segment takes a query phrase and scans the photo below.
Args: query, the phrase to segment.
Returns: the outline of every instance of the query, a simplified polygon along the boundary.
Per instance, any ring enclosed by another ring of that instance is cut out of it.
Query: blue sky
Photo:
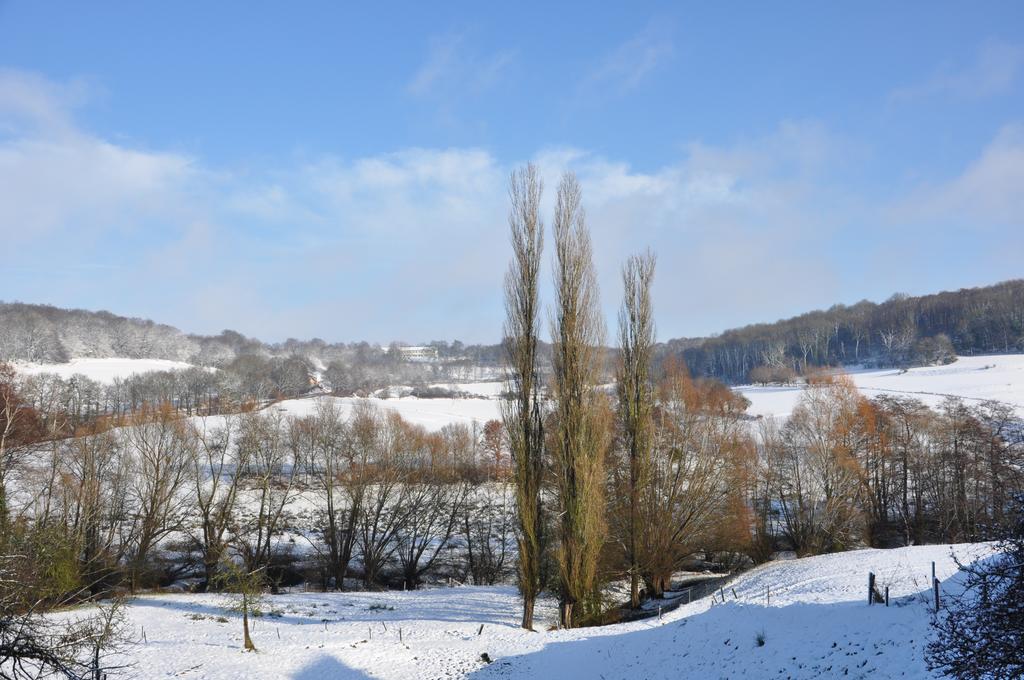
[[[501,276],[507,264],[505,184],[509,170],[529,160],[541,166],[550,200],[560,172],[571,168],[581,177],[605,306],[613,319],[621,260],[650,245],[659,255],[656,300],[660,338],[698,335],[840,303],[990,283],[1024,275],[1024,3],[1002,3],[691,3],[365,3],[58,3],[0,1],[0,235],[5,243],[0,299],[100,309],[167,322],[197,333],[230,328],[269,340],[317,336],[330,340],[497,340],[501,334]]]

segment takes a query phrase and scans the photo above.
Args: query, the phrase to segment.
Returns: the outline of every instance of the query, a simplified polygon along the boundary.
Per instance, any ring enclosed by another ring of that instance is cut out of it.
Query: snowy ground
[[[138,677],[247,678],[289,678],[309,680],[336,678],[560,678],[649,679],[690,677],[711,678],[929,678],[923,650],[929,636],[930,562],[936,560],[939,579],[946,579],[956,572],[949,546],[928,546],[886,550],[866,550],[767,564],[741,576],[724,589],[725,602],[698,601],[656,619],[592,629],[549,631],[555,611],[550,600],[541,603],[537,633],[517,628],[519,600],[512,587],[462,587],[387,593],[298,593],[266,597],[264,608],[269,614],[256,620],[253,636],[259,653],[241,652],[241,627],[237,615],[226,612],[227,598],[215,595],[159,595],[136,598],[129,606],[129,627],[139,641],[126,652]],[[880,587],[890,586],[892,607],[866,605],[867,572],[875,571]],[[988,553],[986,545],[954,546],[962,560]],[[481,662],[480,654],[487,653],[494,663]],[[757,646],[757,635],[764,635],[765,645]]]
[[[132,375],[157,371],[180,370],[191,368],[192,364],[177,361],[157,359],[95,358],[77,358],[66,363],[54,364],[37,364],[17,362],[13,365],[19,373],[28,374],[51,373],[66,379],[76,375],[83,375],[90,379],[106,384],[113,382],[117,378],[126,378]]]
[[[1024,416],[1024,354],[962,357],[947,366],[913,368],[903,372],[897,369],[854,371],[849,373],[860,391],[870,398],[884,394],[897,394],[916,398],[929,405],[935,406],[948,396],[955,395],[969,401],[998,400],[1014,407]],[[752,402],[747,412],[753,415],[784,417],[789,415],[797,404],[802,386],[758,386],[748,385],[735,388]]]
[[[321,396],[321,397],[287,400],[271,406],[289,415],[304,416],[313,413],[319,402],[331,402],[338,406],[344,416],[348,416],[358,402],[368,403],[385,410],[394,411],[409,423],[420,425],[431,431],[437,431],[449,424],[456,423],[481,427],[490,419],[500,419],[500,401],[496,398],[481,397],[460,399],[425,399],[409,397],[383,399],[375,397],[362,398],[356,397],[339,397]]]

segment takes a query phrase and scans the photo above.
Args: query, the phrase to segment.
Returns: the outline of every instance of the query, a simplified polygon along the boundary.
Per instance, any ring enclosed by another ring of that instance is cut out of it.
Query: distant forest
[[[851,306],[839,305],[772,323],[749,325],[711,338],[670,340],[661,347],[660,356],[682,357],[693,376],[712,377],[728,382],[764,381],[802,374],[821,366],[896,366],[929,365],[951,361],[955,355],[1024,352],[1024,280],[1012,280],[995,285],[920,296],[897,294],[879,305],[865,300]]]
[[[850,306],[840,305],[772,323],[755,324],[707,338],[675,339],[657,345],[658,359],[680,358],[695,377],[713,377],[727,382],[782,381],[825,365],[903,366],[942,363],[957,355],[1024,351],[1024,280],[1013,280],[989,286],[921,296],[895,295],[883,303],[863,301]],[[265,343],[228,329],[216,336],[188,335],[174,327],[147,320],[120,316],[104,311],[68,310],[46,305],[0,302],[0,360],[58,363],[81,357],[114,357],[168,359],[253,373],[268,372],[298,358],[311,367],[326,371],[348,392],[396,383],[468,378],[473,367],[499,368],[505,359],[502,345],[467,345],[457,340],[427,343],[436,349],[438,362],[407,362],[395,346],[385,348],[367,343],[329,343],[319,339]],[[550,348],[541,343],[541,364],[546,364]]]

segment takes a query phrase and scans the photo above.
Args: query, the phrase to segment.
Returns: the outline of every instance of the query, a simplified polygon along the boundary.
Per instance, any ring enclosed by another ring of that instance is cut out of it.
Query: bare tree
[[[608,444],[605,396],[596,389],[601,363],[602,325],[599,313],[597,283],[593,268],[590,239],[581,204],[581,189],[574,175],[567,173],[561,181],[557,195],[554,223],[556,304],[552,315],[554,431],[550,439],[559,516],[559,543],[557,554],[560,576],[560,611],[562,626],[573,627],[595,612],[598,605],[598,559],[606,533],[604,509],[605,459]]]
[[[278,414],[265,415],[250,413],[241,418],[238,446],[248,465],[246,472],[251,491],[254,496],[255,516],[237,526],[233,537],[245,560],[246,570],[251,572],[269,567],[273,555],[274,537],[280,533],[286,508],[296,493],[295,485],[297,469],[286,441],[285,423]]]
[[[639,528],[644,560],[641,566],[648,592],[659,598],[668,587],[672,573],[680,567],[684,559],[708,542],[716,530],[717,521],[727,515],[726,506],[729,496],[729,473],[731,463],[748,442],[742,417],[746,401],[717,381],[693,381],[683,365],[670,363],[660,384],[655,419],[655,439],[650,468],[650,480],[640,497],[643,519]]]
[[[408,492],[408,469],[404,458],[409,454],[408,427],[396,413],[388,413],[383,419],[377,420],[378,429],[371,476],[363,490],[363,504],[358,523],[358,543],[363,564],[364,585],[369,587],[378,581],[383,570],[398,548],[397,535],[406,519],[405,499]]]
[[[408,489],[405,495],[404,521],[398,532],[398,554],[403,570],[405,584],[410,588],[415,588],[423,575],[434,565],[438,558],[451,543],[454,534],[456,533],[469,490],[468,482],[444,478],[434,474],[416,479],[412,479],[407,483]]]
[[[128,534],[130,547],[129,563],[130,581],[133,592],[137,587],[150,552],[164,536],[180,528],[184,511],[190,504],[190,495],[186,489],[187,472],[194,455],[188,448],[189,441],[184,435],[184,423],[176,418],[168,405],[153,412],[143,411],[140,424],[122,429],[125,452],[132,465],[133,473],[129,493],[133,510]]]
[[[355,539],[355,523],[360,511],[363,487],[360,483],[365,476],[365,462],[356,450],[355,431],[361,415],[357,414],[351,423],[345,424],[339,409],[331,402],[320,402],[313,415],[299,421],[293,429],[295,436],[301,438],[303,448],[308,452],[306,463],[314,483],[314,492],[319,504],[319,526],[325,550],[323,557],[326,578],[337,589],[342,589],[350,560]]]
[[[235,516],[243,475],[248,466],[247,455],[250,449],[237,446],[236,438],[238,427],[237,415],[224,416],[219,427],[209,427],[206,419],[193,424],[184,433],[193,441],[188,448],[192,454],[192,476],[193,490],[201,535],[197,539],[201,549],[205,579],[208,587],[214,587],[217,569],[228,549],[228,530],[236,520]]]
[[[782,445],[777,463],[781,466],[774,478],[778,484],[777,496],[785,530],[798,554],[825,552],[848,548],[862,537],[864,532],[864,516],[861,510],[864,448],[869,436],[860,406],[864,402],[850,380],[844,376],[817,378],[809,385],[782,432]]]
[[[230,607],[232,611],[241,612],[243,628],[243,650],[254,652],[258,650],[251,638],[249,622],[249,614],[260,606],[266,582],[266,573],[263,567],[252,570],[228,558],[224,560],[221,566],[217,570],[216,586],[220,589],[233,594],[236,596]]]
[[[475,585],[493,585],[502,579],[506,571],[506,563],[514,549],[514,494],[507,483],[496,488],[488,485],[475,487],[463,507],[462,535],[466,548],[466,564],[469,576]]]
[[[619,420],[622,432],[623,461],[616,471],[616,497],[614,503],[619,515],[618,539],[623,548],[630,580],[630,604],[634,609],[640,606],[641,555],[640,550],[641,495],[649,481],[652,440],[653,389],[650,376],[654,341],[654,326],[650,291],[655,267],[655,257],[648,251],[645,255],[630,257],[623,269],[624,299],[619,315],[620,359],[617,374]]]
[[[511,452],[516,493],[519,588],[523,598],[522,628],[532,629],[535,601],[542,588],[541,573],[545,539],[541,489],[544,467],[544,438],[538,366],[539,306],[539,279],[543,246],[543,227],[539,214],[542,185],[535,166],[529,165],[512,173],[509,191],[511,206],[509,218],[513,259],[505,279],[506,321],[504,331],[508,365],[506,398],[503,403],[502,414]]]
[[[8,477],[19,456],[30,444],[44,437],[44,429],[35,412],[19,394],[17,388],[14,369],[6,363],[0,362],[0,534],[6,533],[10,516],[7,491]]]

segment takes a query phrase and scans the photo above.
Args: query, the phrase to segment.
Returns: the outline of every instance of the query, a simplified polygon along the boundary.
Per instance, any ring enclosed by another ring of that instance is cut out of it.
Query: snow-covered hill
[[[1024,355],[1016,354],[968,357],[962,357],[953,363],[945,366],[913,368],[906,371],[892,369],[853,371],[849,373],[860,391],[870,398],[884,394],[895,394],[917,398],[930,406],[936,406],[948,396],[957,396],[969,401],[998,400],[1014,407],[1024,416]],[[788,415],[796,405],[803,387],[799,386],[761,386],[747,385],[736,388],[752,403],[747,411],[753,415],[784,417]]]
[[[541,602],[539,632],[527,632],[517,627],[519,603],[514,587],[457,587],[408,592],[356,593],[296,593],[268,597],[253,632],[258,654],[242,653],[239,617],[226,611],[225,595],[159,595],[136,598],[129,606],[129,626],[140,642],[127,652],[139,677],[250,678],[288,678],[311,680],[334,678],[534,678],[675,679],[683,677],[716,678],[929,678],[923,651],[930,634],[930,563],[935,560],[938,578],[946,580],[957,571],[951,553],[968,562],[989,552],[985,544],[869,550],[770,563],[741,576],[723,590],[725,601],[700,600],[653,620],[563,632],[547,630],[556,614],[550,601]],[[867,572],[875,572],[880,587],[889,586],[893,606],[866,605]],[[485,652],[494,663],[480,661]]]

